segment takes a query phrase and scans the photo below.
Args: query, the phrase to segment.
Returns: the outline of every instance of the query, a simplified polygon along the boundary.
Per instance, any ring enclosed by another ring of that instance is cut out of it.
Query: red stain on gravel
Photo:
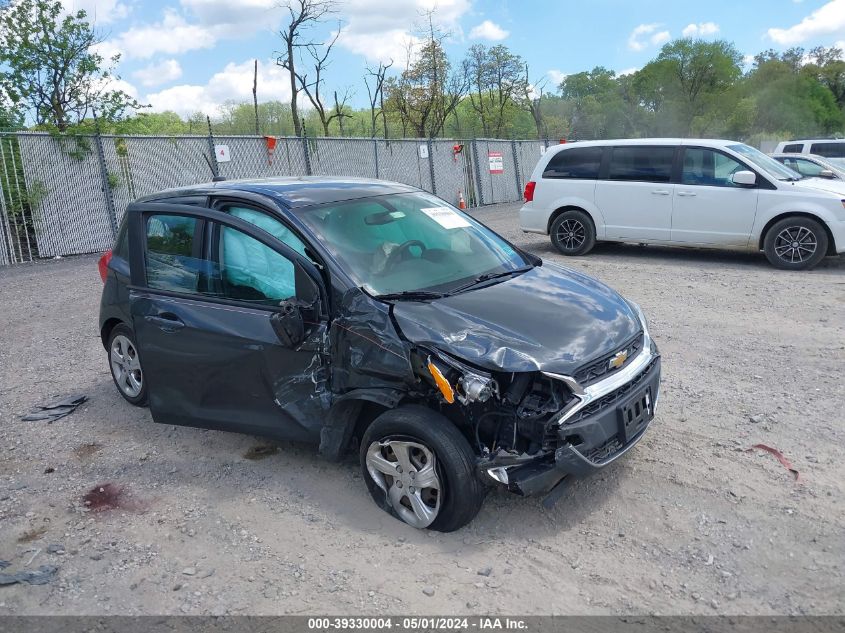
[[[132,509],[132,505],[126,497],[124,490],[121,486],[111,483],[106,483],[94,487],[87,493],[83,497],[83,501],[86,507],[95,512],[117,509]]]

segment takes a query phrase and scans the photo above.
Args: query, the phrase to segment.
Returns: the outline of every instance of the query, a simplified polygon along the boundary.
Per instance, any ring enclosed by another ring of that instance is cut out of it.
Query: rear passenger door
[[[680,183],[676,186],[671,238],[673,242],[743,247],[747,245],[756,215],[759,188],[735,185],[730,178],[736,171],[750,170],[747,166],[730,156],[712,148],[684,147]],[[758,184],[762,180],[758,174]]]
[[[596,204],[604,217],[606,239],[668,241],[670,237],[674,186],[672,176],[676,147],[668,145],[624,145],[611,148],[609,159],[596,186],[595,195]]]

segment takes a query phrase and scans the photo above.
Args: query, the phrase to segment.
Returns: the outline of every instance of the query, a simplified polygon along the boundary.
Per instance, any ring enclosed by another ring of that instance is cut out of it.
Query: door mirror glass
[[[756,183],[756,175],[750,171],[744,170],[735,172],[731,177],[731,181],[736,185],[743,186],[754,186]]]

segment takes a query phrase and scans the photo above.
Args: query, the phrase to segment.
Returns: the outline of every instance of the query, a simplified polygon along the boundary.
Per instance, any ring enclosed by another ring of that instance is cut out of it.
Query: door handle
[[[693,192],[685,191],[681,192],[677,192],[677,195],[681,197],[695,197],[697,194]]]
[[[655,195],[659,195],[666,196],[670,195],[670,191],[666,190],[652,190],[651,194]]]
[[[185,325],[183,321],[177,316],[171,313],[162,313],[158,315],[149,315],[145,316],[145,320],[157,326],[164,331],[175,331],[184,327]]]

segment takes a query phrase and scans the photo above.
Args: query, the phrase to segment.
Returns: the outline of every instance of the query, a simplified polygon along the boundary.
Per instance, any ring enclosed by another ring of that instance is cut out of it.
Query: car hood
[[[429,302],[396,302],[393,309],[394,318],[404,336],[416,344],[433,347],[488,370],[509,372],[540,371],[569,374],[591,360],[610,353],[631,339],[642,327],[634,311],[620,295],[595,279],[574,271],[550,264],[545,264],[508,280]]]
[[[816,191],[822,191],[834,194],[841,197],[845,197],[845,182],[838,180],[824,179],[826,178],[809,177],[793,183],[796,189],[808,189]]]

